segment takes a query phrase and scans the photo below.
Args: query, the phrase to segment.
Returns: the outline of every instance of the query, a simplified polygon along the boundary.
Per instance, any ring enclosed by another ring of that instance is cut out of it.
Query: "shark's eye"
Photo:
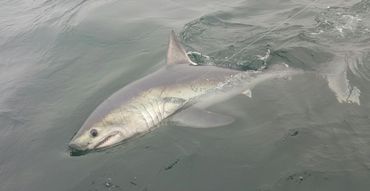
[[[98,134],[98,133],[96,129],[92,129],[90,132],[90,133],[92,137],[96,137]]]

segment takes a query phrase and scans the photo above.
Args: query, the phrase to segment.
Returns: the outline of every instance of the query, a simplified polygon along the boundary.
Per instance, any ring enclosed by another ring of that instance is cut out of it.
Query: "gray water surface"
[[[346,191],[350,190],[367,191],[370,187],[370,121],[369,116],[370,104],[370,0],[334,0],[262,0],[231,1],[219,0],[188,1],[168,0],[117,1],[113,0],[34,0],[5,0],[0,2],[0,191],[85,190],[119,190],[162,191],[215,190],[302,191]],[[265,65],[281,63],[307,71],[304,75],[296,76],[288,80],[266,82],[253,89],[251,98],[242,95],[211,107],[210,110],[234,116],[237,120],[226,128],[196,129],[166,125],[146,135],[109,150],[71,157],[66,144],[96,107],[109,96],[132,81],[152,72],[164,65],[168,36],[171,28],[178,32],[182,41],[189,51],[195,51],[203,54],[202,63],[244,70],[257,69]]]

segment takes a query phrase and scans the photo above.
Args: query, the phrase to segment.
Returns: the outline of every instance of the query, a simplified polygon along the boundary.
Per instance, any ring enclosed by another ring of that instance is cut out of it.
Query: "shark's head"
[[[140,118],[134,113],[120,108],[114,109],[107,113],[103,112],[99,108],[94,112],[90,116],[85,122],[77,133],[73,137],[69,144],[69,148],[71,149],[72,153],[84,153],[93,150],[101,150],[110,147],[114,146],[133,136],[138,133],[139,128],[143,126]],[[102,105],[103,109],[106,109],[106,105],[103,103]]]
[[[69,144],[69,146],[73,152],[86,152],[92,150],[99,150],[110,147],[116,145],[121,142],[130,137],[124,130],[126,127],[121,125],[121,126],[104,125],[103,123],[97,123],[96,125],[86,126],[80,129],[72,139]]]

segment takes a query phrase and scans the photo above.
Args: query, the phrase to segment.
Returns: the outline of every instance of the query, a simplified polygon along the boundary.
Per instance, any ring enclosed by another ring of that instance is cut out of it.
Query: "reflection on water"
[[[316,1],[287,1],[281,0],[267,1],[187,1],[121,1],[107,0],[55,1],[45,0],[27,1],[21,0],[15,1],[5,0],[0,3],[0,130],[0,190],[285,190],[367,190],[369,186],[370,153],[368,146],[370,131],[369,126],[370,34],[370,1]],[[252,98],[241,95],[210,108],[236,117],[236,122],[226,128],[206,129],[196,129],[175,127],[168,124],[147,135],[108,150],[75,157],[71,157],[67,148],[69,140],[99,103],[128,83],[154,71],[164,64],[169,29],[174,29],[181,34],[181,38],[191,55],[202,64],[210,64],[242,70],[257,70],[272,64],[281,63],[305,70],[306,74],[294,77],[290,80],[267,82],[252,89]]]

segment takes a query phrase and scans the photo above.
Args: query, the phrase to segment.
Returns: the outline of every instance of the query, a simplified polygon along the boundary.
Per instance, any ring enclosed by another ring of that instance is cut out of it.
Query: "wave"
[[[360,96],[362,87],[353,85],[352,80],[348,77],[353,74],[359,81],[370,81],[370,58],[369,54],[370,28],[370,0],[364,0],[350,7],[329,7],[320,11],[305,7],[295,8],[277,13],[275,17],[287,22],[282,24],[278,23],[269,27],[257,23],[251,19],[249,24],[238,22],[245,16],[239,12],[247,7],[239,7],[227,12],[216,12],[202,17],[186,24],[181,34],[184,43],[192,50],[202,52],[206,59],[200,60],[203,64],[210,64],[242,70],[259,70],[263,67],[278,63],[283,63],[293,67],[315,72],[327,80],[328,86],[335,94],[338,101],[342,103],[353,103],[360,104]],[[288,17],[306,8],[306,14],[295,16],[299,18]],[[268,53],[269,57],[263,57]]]

